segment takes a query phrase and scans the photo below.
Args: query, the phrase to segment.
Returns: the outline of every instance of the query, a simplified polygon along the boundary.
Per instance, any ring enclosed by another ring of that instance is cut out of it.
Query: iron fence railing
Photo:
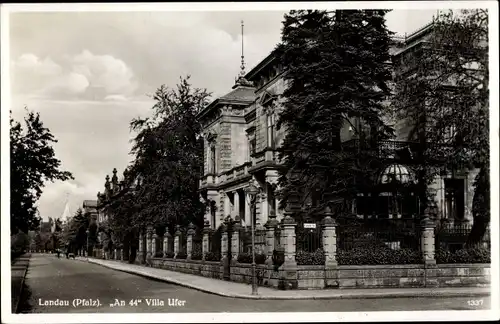
[[[239,247],[239,253],[252,253],[252,235],[251,228],[247,227],[239,228],[239,238],[240,242]],[[255,248],[257,253],[265,251],[265,247],[266,241],[265,239],[266,235],[266,229],[255,229]]]
[[[200,254],[200,256],[202,252],[203,238],[203,234],[199,232],[197,232],[193,237],[192,244],[192,248],[193,254]]]
[[[461,249],[465,247],[471,231],[473,226],[473,224],[469,222],[449,222],[445,220],[438,223],[435,229],[435,235],[436,249],[447,250],[451,252]],[[488,226],[485,234],[477,245],[480,246],[491,247],[490,236],[490,230]]]
[[[296,250],[299,251],[310,252],[314,252],[319,249],[323,249],[323,244],[321,227],[321,223],[317,222],[318,223],[313,223],[299,224],[296,228]],[[310,225],[314,224],[315,227]]]
[[[362,248],[387,247],[393,250],[405,249],[420,250],[420,228],[416,219],[358,219],[344,222],[340,221],[337,227],[337,246],[339,250],[349,251],[353,249]]]
[[[211,232],[209,236],[210,248],[210,252],[217,253],[215,254],[220,254],[221,252],[221,244],[222,232],[220,226],[218,229],[213,232]]]

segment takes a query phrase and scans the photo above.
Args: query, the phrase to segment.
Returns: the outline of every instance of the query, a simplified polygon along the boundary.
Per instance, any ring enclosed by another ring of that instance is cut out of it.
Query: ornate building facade
[[[241,74],[230,92],[214,101],[198,114],[197,118],[202,123],[204,131],[204,174],[200,181],[200,191],[202,199],[210,203],[204,218],[214,230],[218,228],[229,215],[233,220],[238,216],[243,226],[249,226],[250,208],[244,190],[250,181],[254,181],[260,189],[257,201],[255,222],[258,227],[263,226],[270,216],[276,216],[278,222],[283,216],[283,210],[279,210],[279,197],[276,196],[278,172],[280,165],[276,148],[280,146],[284,138],[285,129],[276,130],[277,115],[280,109],[280,98],[286,86],[283,77],[283,70],[272,53],[246,74]],[[462,172],[454,172],[441,175],[431,186],[435,193],[435,200],[438,210],[438,217],[453,220],[472,220],[472,195],[474,191],[473,182],[477,170],[469,170]],[[417,180],[410,168],[397,160],[398,151],[411,150],[411,140],[409,131],[412,127],[412,122],[408,120],[396,120],[387,115],[396,130],[396,138],[384,144],[392,148],[394,154],[389,155],[387,166],[380,172],[380,182],[383,183],[394,177],[401,182],[408,182]],[[425,43],[433,28],[431,23],[403,39],[396,39],[391,52],[396,73],[402,73],[402,67],[409,67],[408,61],[411,60],[413,51]],[[391,198],[392,193],[388,193],[386,198],[380,198],[387,217],[400,217],[405,203],[402,199]],[[356,125],[358,121],[352,119],[350,124],[346,123],[340,135],[344,143],[355,140],[351,125]],[[368,212],[359,205],[366,205],[361,196],[357,208],[354,203],[353,212],[359,214]],[[413,214],[421,213],[414,198],[409,212]]]

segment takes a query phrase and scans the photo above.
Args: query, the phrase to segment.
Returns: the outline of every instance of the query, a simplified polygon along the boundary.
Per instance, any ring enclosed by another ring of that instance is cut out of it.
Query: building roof
[[[84,200],[83,203],[83,207],[97,207],[97,200]]]
[[[247,105],[253,102],[256,97],[255,92],[255,88],[249,86],[237,85],[234,89],[225,95],[218,98],[213,101],[206,107],[198,113],[197,118],[200,118],[205,115],[215,107],[221,104],[238,104]]]
[[[253,102],[255,99],[255,88],[253,87],[243,86],[239,86],[233,90],[225,95],[219,98],[220,101],[248,101]]]

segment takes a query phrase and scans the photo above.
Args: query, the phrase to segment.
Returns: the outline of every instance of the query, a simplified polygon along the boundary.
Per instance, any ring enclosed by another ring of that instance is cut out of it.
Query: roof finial
[[[244,77],[245,73],[245,69],[244,54],[244,22],[242,19],[241,24],[241,37],[242,35],[241,44],[241,64],[240,69],[241,67],[240,76],[240,77]]]
[[[242,37],[241,44],[241,65],[240,67],[241,69],[237,77],[236,76],[235,84],[233,88],[240,86],[249,86],[249,87],[253,86],[251,82],[247,81],[245,78],[245,72],[244,51],[244,22],[242,19],[241,24],[241,33]]]

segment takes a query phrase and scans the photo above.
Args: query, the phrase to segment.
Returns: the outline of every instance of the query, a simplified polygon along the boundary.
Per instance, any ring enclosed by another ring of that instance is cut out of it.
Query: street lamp
[[[89,259],[89,231],[87,228],[86,233],[86,242],[87,240],[86,248],[87,262]]]
[[[251,216],[250,214],[251,227],[252,249],[252,295],[257,295],[256,269],[255,256],[255,227],[254,222],[256,202],[256,197],[259,192],[259,188],[256,187],[253,183],[253,181],[249,181],[249,186],[244,189],[244,190],[248,198],[247,202],[248,202],[250,206],[250,210]]]

